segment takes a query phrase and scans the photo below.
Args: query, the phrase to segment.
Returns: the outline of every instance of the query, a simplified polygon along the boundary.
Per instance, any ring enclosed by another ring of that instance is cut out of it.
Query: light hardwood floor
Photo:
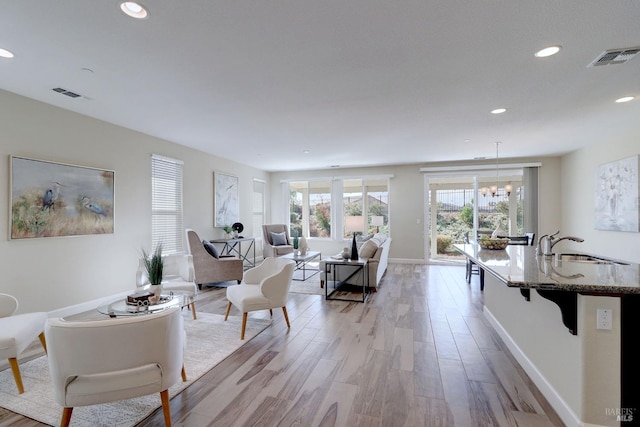
[[[462,267],[390,264],[381,286],[365,303],[326,300],[320,295],[291,294],[288,306],[291,329],[287,330],[281,310],[274,310],[273,324],[172,400],[172,417],[176,426],[473,426],[563,426],[561,421],[508,351],[482,314],[483,298],[476,275],[467,285]],[[224,288],[209,288],[199,293],[198,311],[224,314],[226,303]],[[38,426],[42,424],[0,409],[0,426]],[[163,426],[162,411],[157,411],[138,426]],[[269,317],[266,311],[249,314],[255,317]]]

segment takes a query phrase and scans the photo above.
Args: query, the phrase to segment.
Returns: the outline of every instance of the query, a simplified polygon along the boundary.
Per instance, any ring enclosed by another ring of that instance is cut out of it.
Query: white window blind
[[[183,239],[183,162],[153,154],[152,159],[152,250],[161,242],[164,254],[184,252]]]

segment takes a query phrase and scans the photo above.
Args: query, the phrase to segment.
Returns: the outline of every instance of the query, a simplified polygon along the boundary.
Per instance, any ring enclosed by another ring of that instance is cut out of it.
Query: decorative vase
[[[355,232],[353,235],[351,251],[351,260],[357,261],[359,258],[356,241],[356,237]]]
[[[308,250],[308,245],[305,237],[303,236],[299,238],[299,244],[298,246],[302,255],[306,255],[306,254]]]
[[[153,285],[154,284],[150,285],[150,291],[153,292],[154,296],[157,299],[155,300],[159,300],[160,297],[162,292],[162,284],[157,284]]]
[[[350,258],[350,254],[348,246],[343,248],[342,256],[344,260],[348,260]]]

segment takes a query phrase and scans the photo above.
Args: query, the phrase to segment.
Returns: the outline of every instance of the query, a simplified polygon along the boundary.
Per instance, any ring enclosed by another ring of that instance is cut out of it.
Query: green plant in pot
[[[151,289],[156,297],[159,298],[162,290],[163,267],[162,250],[162,244],[158,243],[153,253],[149,254],[142,248],[142,261],[151,285]]]
[[[227,225],[226,225],[222,227],[228,238],[229,237],[230,237],[233,230],[231,226]]]

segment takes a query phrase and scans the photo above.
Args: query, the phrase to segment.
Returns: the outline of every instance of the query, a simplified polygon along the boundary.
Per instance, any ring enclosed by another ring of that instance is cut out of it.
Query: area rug
[[[188,381],[178,383],[169,389],[171,398],[183,390],[224,359],[261,332],[271,324],[270,320],[248,318],[245,340],[240,340],[241,316],[231,316],[225,323],[223,315],[197,312],[197,320],[192,320],[190,312],[185,310],[185,328],[187,335],[187,347],[185,353],[185,365]],[[45,355],[20,365],[25,391],[22,395],[18,395],[10,368],[0,372],[0,406],[9,410],[50,425],[59,425],[62,407],[54,402],[49,376],[48,361]],[[161,405],[159,394],[155,394],[138,398],[106,404],[74,408],[71,426],[111,426],[125,427],[134,426]],[[110,356],[96,354],[96,358]]]
[[[318,262],[311,262],[307,264],[306,270],[304,273],[305,280],[300,280],[303,278],[303,274],[302,270],[295,270],[290,290],[290,292],[297,293],[309,294],[324,295],[324,289],[320,287],[320,275],[318,271]]]

